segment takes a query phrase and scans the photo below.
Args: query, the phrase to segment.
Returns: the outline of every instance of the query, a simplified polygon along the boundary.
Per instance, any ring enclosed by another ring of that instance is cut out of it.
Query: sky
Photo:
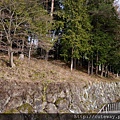
[[[116,0],[113,2],[118,2],[116,3],[120,5],[120,0]]]
[[[120,0],[114,0],[114,4],[119,6],[118,11],[120,10]]]

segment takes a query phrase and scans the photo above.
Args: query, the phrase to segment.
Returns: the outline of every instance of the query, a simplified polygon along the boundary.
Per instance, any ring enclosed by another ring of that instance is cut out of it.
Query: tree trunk
[[[71,57],[71,72],[73,69],[73,57]]]
[[[77,61],[75,57],[73,61],[74,63],[74,69],[76,69],[76,66],[77,62],[76,64]]]
[[[101,77],[103,77],[104,68],[104,64],[102,64],[101,67],[102,67],[101,72]]]
[[[29,54],[28,57],[30,61],[31,58],[31,46],[29,49]]]
[[[98,73],[98,65],[96,65],[96,76]]]
[[[88,73],[90,76],[90,61],[88,61]]]
[[[108,77],[108,66],[106,64],[105,69],[105,77]]]
[[[24,39],[22,42],[22,49],[21,53],[23,54],[24,48]]]
[[[10,54],[10,67],[15,67],[15,65],[13,61],[13,51],[11,51]]]
[[[112,74],[113,76],[114,74],[114,69],[113,67]]]
[[[48,61],[48,56],[49,52],[47,51],[46,50],[45,60]]]
[[[98,73],[98,53],[97,51],[96,60],[96,76]]]
[[[52,0],[51,3],[51,14],[50,12],[52,18],[53,15],[54,5],[54,0]]]
[[[44,1],[46,2],[46,10],[48,10],[48,0]]]
[[[93,64],[93,60],[92,58],[91,67],[91,75],[93,75],[93,71],[94,67]]]
[[[41,58],[43,54],[42,50],[43,51],[41,47],[40,52],[40,54]]]
[[[116,76],[118,79],[119,75],[118,72],[117,72]]]
[[[0,33],[0,44],[1,46],[2,36],[2,30]]]
[[[80,58],[79,63],[81,68],[83,65],[83,58]]]
[[[108,66],[107,67],[107,77],[109,77],[109,73]]]
[[[10,42],[9,45],[8,50],[9,62],[10,67],[15,67],[15,65],[13,61],[13,53],[12,46],[12,42]]]

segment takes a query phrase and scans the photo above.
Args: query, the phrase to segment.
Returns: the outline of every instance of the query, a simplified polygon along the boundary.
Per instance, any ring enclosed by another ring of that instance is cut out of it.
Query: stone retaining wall
[[[90,112],[99,111],[99,110],[105,103],[109,103],[114,102],[120,99],[120,82],[97,82],[89,84],[73,83],[66,83],[68,82],[60,83],[50,83],[30,82],[10,81],[0,80],[0,113],[6,113],[4,112],[12,113],[16,113],[23,112],[28,113],[33,112],[38,113],[42,113],[46,112],[51,113],[63,113],[61,112],[68,113],[73,113]]]

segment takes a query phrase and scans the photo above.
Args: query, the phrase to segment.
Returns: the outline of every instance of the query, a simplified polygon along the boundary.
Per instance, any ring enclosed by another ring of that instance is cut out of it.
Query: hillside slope
[[[9,57],[1,55],[3,56],[0,56],[0,79],[7,80],[27,81],[37,81],[52,82],[63,82],[67,81],[72,82],[84,82],[101,81],[113,81],[114,79],[103,78],[96,76],[90,76],[82,71],[74,70],[71,72],[69,67],[64,63],[60,61],[49,61],[34,59],[30,60],[30,61],[26,58],[23,60],[19,60],[18,58],[14,58],[16,66],[17,67],[11,68],[7,65],[8,63],[8,58]]]

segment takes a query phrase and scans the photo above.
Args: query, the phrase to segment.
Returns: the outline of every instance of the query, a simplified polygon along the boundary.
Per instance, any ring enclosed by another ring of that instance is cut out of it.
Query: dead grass
[[[60,61],[49,61],[33,59],[29,61],[26,57],[24,60],[19,60],[18,58],[14,58],[16,66],[17,67],[11,68],[8,65],[8,57],[6,56],[0,56],[0,79],[7,80],[29,81],[50,82],[82,82],[80,83],[85,82],[104,81],[112,81],[113,79],[102,78],[98,76],[90,76],[87,74],[83,72],[77,70],[73,70],[72,73],[66,64],[65,66],[65,63]]]

